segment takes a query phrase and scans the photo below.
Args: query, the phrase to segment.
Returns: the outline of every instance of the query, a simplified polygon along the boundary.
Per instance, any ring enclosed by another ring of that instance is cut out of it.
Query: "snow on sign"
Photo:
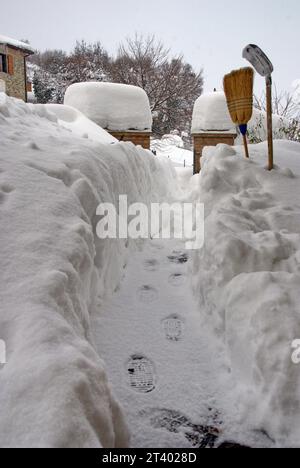
[[[146,131],[151,132],[152,128],[152,116],[148,97],[144,90],[138,87],[129,85],[110,83],[102,83],[90,82],[88,83],[79,83],[71,85],[67,90],[65,96],[65,104],[73,107],[80,111],[87,117],[103,128],[112,131]]]

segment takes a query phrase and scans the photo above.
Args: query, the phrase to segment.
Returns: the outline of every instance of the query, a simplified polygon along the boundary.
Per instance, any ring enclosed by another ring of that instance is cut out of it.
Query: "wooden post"
[[[273,145],[273,132],[272,109],[272,79],[271,75],[267,77],[266,78],[266,85],[267,113],[267,121],[268,143],[268,168],[270,171],[273,170],[274,166]]]
[[[245,151],[246,158],[250,159],[249,152],[247,138],[247,134],[246,134],[244,135],[243,136],[243,140]]]

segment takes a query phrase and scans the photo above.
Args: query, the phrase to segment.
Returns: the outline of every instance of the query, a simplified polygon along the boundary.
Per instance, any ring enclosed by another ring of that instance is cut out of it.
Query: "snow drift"
[[[151,131],[152,127],[152,118],[149,101],[148,97],[144,90],[138,87],[129,85],[110,83],[89,82],[73,84],[67,89],[64,103],[79,110],[88,118],[103,128],[113,131],[124,131],[128,130],[145,131]]]
[[[0,171],[0,266],[0,338],[7,344],[7,363],[0,371],[0,447],[128,447],[129,435],[120,408],[113,397],[107,381],[103,362],[94,350],[90,329],[90,311],[118,286],[130,245],[123,240],[101,241],[95,236],[96,208],[100,202],[116,202],[119,194],[127,194],[130,202],[141,201],[147,203],[168,195],[172,173],[168,163],[159,162],[150,153],[129,143],[105,144],[77,136],[60,125],[56,115],[48,111],[49,107],[28,105],[0,94],[0,126],[1,138]],[[75,114],[62,106],[63,120],[70,111],[72,121]]]
[[[193,152],[184,148],[184,141],[180,136],[172,134],[168,134],[163,136],[160,140],[156,139],[151,141],[151,150],[155,152],[158,157],[167,157],[172,161],[175,166],[182,166],[191,167],[193,164]]]
[[[216,333],[226,344],[231,371],[238,383],[236,399],[242,419],[255,430],[262,431],[280,446],[300,446],[299,419],[300,367],[291,362],[291,344],[300,334],[300,290],[300,210],[299,206],[300,144],[277,141],[275,145],[276,161],[285,168],[288,164],[292,169],[277,169],[270,173],[262,167],[267,161],[267,145],[251,146],[251,161],[245,160],[241,148],[233,148],[222,145],[204,150],[203,167],[200,179],[200,200],[206,204],[205,247],[194,255],[194,289],[200,300],[203,322],[209,322]]]

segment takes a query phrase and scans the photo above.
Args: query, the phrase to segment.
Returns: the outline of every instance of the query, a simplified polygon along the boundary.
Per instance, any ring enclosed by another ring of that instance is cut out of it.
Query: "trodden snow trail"
[[[131,433],[131,446],[137,448],[202,448],[218,446],[224,439],[245,444],[248,440],[244,427],[241,433],[237,410],[231,396],[234,383],[227,367],[223,348],[208,331],[201,327],[200,310],[192,291],[189,265],[192,258],[192,252],[185,249],[185,241],[171,240],[148,240],[142,242],[139,249],[133,252],[124,271],[124,278],[117,292],[93,314],[92,328],[98,353],[105,361],[110,382],[125,412]]]

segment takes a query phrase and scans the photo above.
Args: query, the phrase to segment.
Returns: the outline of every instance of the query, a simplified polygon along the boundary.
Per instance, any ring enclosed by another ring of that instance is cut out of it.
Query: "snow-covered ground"
[[[125,130],[146,131],[151,132],[152,128],[152,117],[149,100],[145,91],[141,88],[134,86],[114,83],[100,82],[89,82],[85,83],[75,83],[68,88],[65,95],[64,103],[75,108],[81,112],[91,120],[103,128],[114,131],[127,131]]]
[[[192,447],[220,445],[224,440],[250,446],[300,446],[299,419],[300,367],[292,363],[292,341],[300,337],[299,293],[300,267],[300,145],[286,141],[275,141],[276,170],[266,172],[267,144],[250,146],[251,161],[245,160],[242,147],[221,146],[205,150],[202,173],[193,177],[191,168],[184,168],[180,158],[172,165],[167,157],[183,150],[180,138],[165,137],[163,148],[170,147],[169,155],[157,145],[157,156],[129,143],[119,143],[77,111],[64,106],[31,106],[0,95],[1,152],[0,157],[0,276],[0,339],[7,343],[7,363],[0,368],[0,446],[79,447]],[[100,202],[117,203],[119,194],[127,194],[130,202],[204,202],[206,214],[204,249],[195,252],[185,251],[184,241],[152,240],[139,241],[101,240],[96,236],[96,209]]]

